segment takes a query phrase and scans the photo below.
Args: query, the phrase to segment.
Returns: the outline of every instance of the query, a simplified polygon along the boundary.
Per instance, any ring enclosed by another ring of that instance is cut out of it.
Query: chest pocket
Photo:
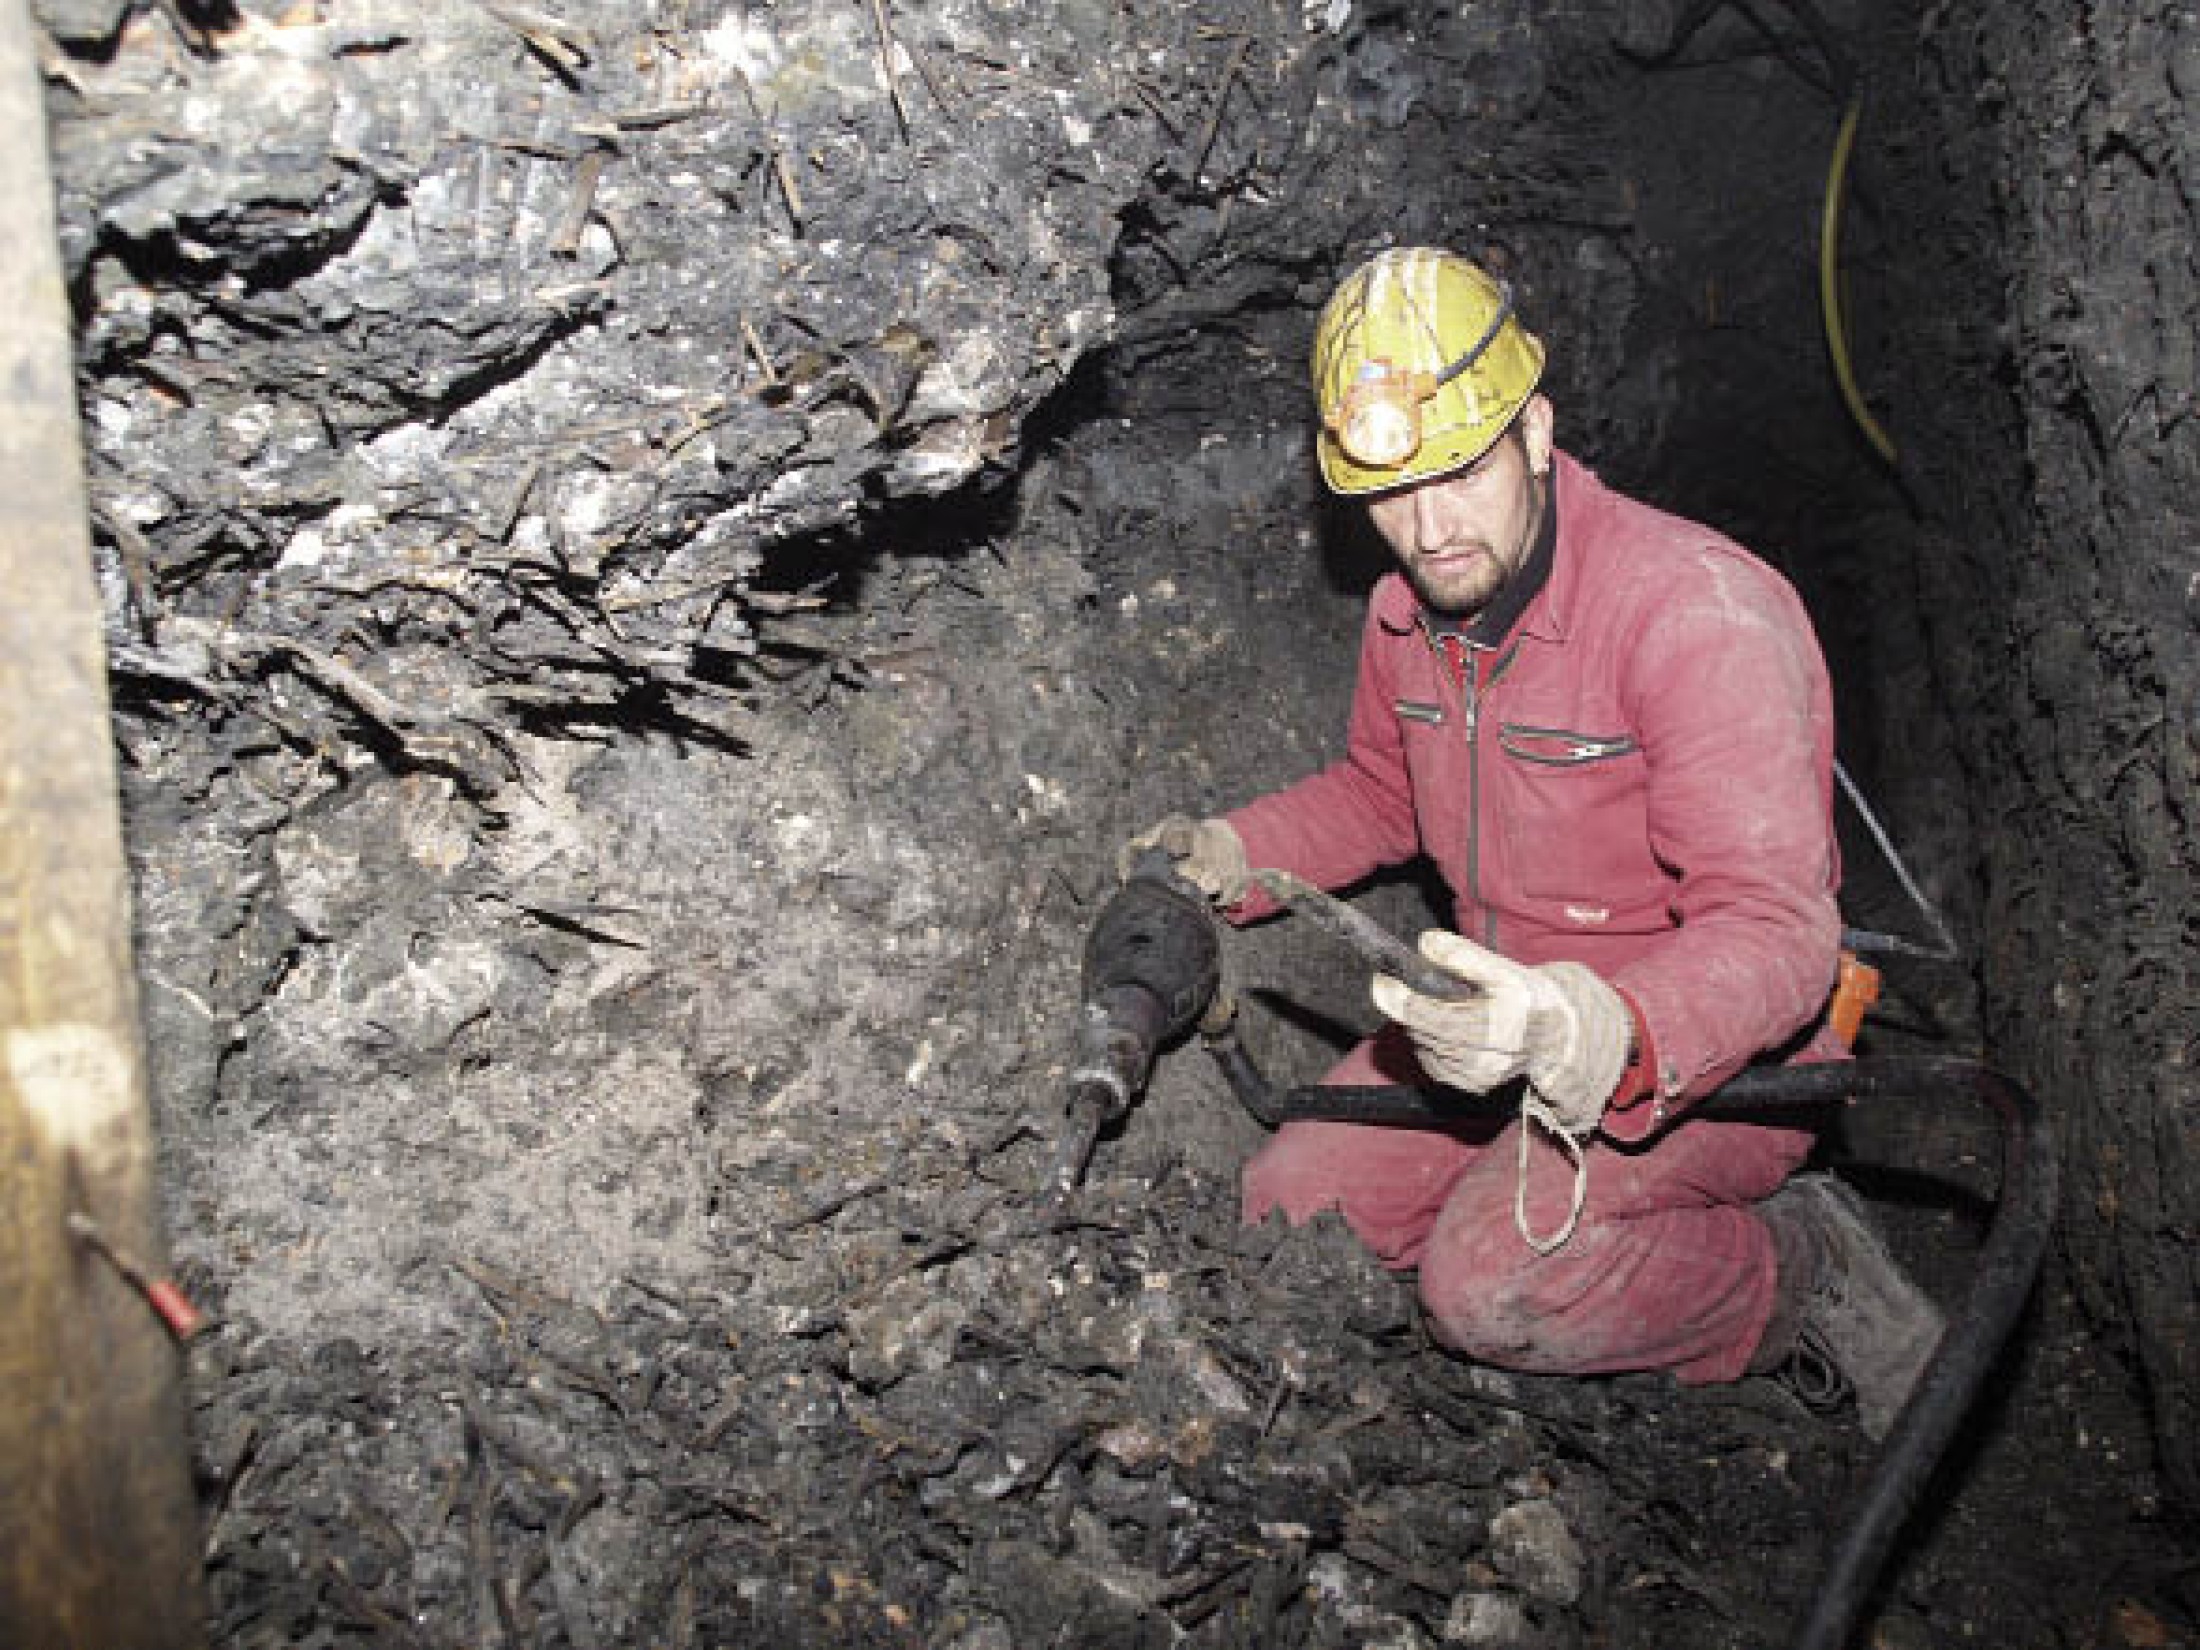
[[[1667,879],[1650,850],[1647,825],[1648,764],[1636,740],[1626,732],[1606,733],[1505,722],[1498,729],[1500,795],[1492,798],[1517,886],[1531,899],[1567,906],[1568,926],[1588,925],[1621,929],[1663,925]]]
[[[1630,734],[1595,735],[1507,722],[1500,727],[1500,745],[1509,755],[1540,766],[1576,767],[1599,761],[1612,760],[1637,752],[1639,748]]]

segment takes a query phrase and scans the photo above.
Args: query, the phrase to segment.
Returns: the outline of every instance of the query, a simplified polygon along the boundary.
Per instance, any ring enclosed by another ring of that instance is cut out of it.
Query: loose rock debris
[[[220,1478],[208,1537],[224,1643],[1141,1645],[1591,1644],[1627,1621],[1650,1642],[1771,1643],[1802,1574],[1830,1458],[1799,1483],[1771,1393],[1712,1400],[1682,1446],[1698,1458],[1650,1497],[1651,1522],[1617,1535],[1607,1527],[1613,1478],[1670,1471],[1653,1437],[1677,1402],[1664,1382],[1550,1383],[1469,1370],[1425,1343],[1406,1283],[1381,1269],[1337,1222],[1237,1227],[1227,1187],[1188,1172],[1157,1188],[1104,1182],[1053,1216],[1011,1180],[1038,1155],[1024,1142],[1005,1148],[968,1189],[935,1199],[877,1183],[745,1238],[723,1291],[671,1290],[635,1276],[592,1309],[484,1263],[457,1263],[479,1304],[436,1369],[336,1338],[295,1369],[233,1341],[201,1372],[224,1383],[244,1434],[209,1446]],[[1746,1598],[1696,1569],[1752,1494],[1798,1539],[1778,1586]],[[1686,1483],[1721,1486],[1715,1502],[1692,1500]]]

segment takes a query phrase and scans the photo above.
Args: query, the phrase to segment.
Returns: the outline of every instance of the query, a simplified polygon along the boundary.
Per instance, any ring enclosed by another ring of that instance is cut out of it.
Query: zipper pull
[[[1448,633],[1439,637],[1432,634],[1430,639],[1447,670],[1459,687],[1462,696],[1463,726],[1468,740],[1473,740],[1478,717],[1479,701],[1476,660],[1457,635]]]

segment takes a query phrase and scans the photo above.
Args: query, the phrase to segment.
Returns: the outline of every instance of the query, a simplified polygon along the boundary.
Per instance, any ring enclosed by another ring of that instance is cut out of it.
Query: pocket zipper
[[[1567,730],[1506,723],[1499,730],[1500,746],[1509,754],[1524,761],[1558,767],[1578,766],[1627,755],[1640,748],[1632,735],[1590,735]]]

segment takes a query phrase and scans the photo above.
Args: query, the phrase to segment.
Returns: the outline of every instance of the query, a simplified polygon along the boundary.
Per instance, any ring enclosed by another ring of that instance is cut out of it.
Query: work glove
[[[1569,961],[1526,967],[1451,932],[1430,929],[1420,937],[1420,954],[1476,988],[1454,1002],[1420,995],[1395,978],[1378,974],[1371,989],[1376,1007],[1407,1029],[1424,1070],[1439,1083],[1480,1093],[1524,1075],[1540,1105],[1538,1116],[1579,1142],[1594,1132],[1628,1065],[1634,1020],[1622,997],[1587,967]]]
[[[1128,879],[1140,852],[1157,847],[1170,856],[1179,875],[1200,889],[1214,905],[1225,907],[1236,903],[1248,889],[1250,870],[1246,850],[1235,829],[1219,818],[1198,820],[1180,814],[1170,815],[1129,840],[1118,853],[1118,874]]]

